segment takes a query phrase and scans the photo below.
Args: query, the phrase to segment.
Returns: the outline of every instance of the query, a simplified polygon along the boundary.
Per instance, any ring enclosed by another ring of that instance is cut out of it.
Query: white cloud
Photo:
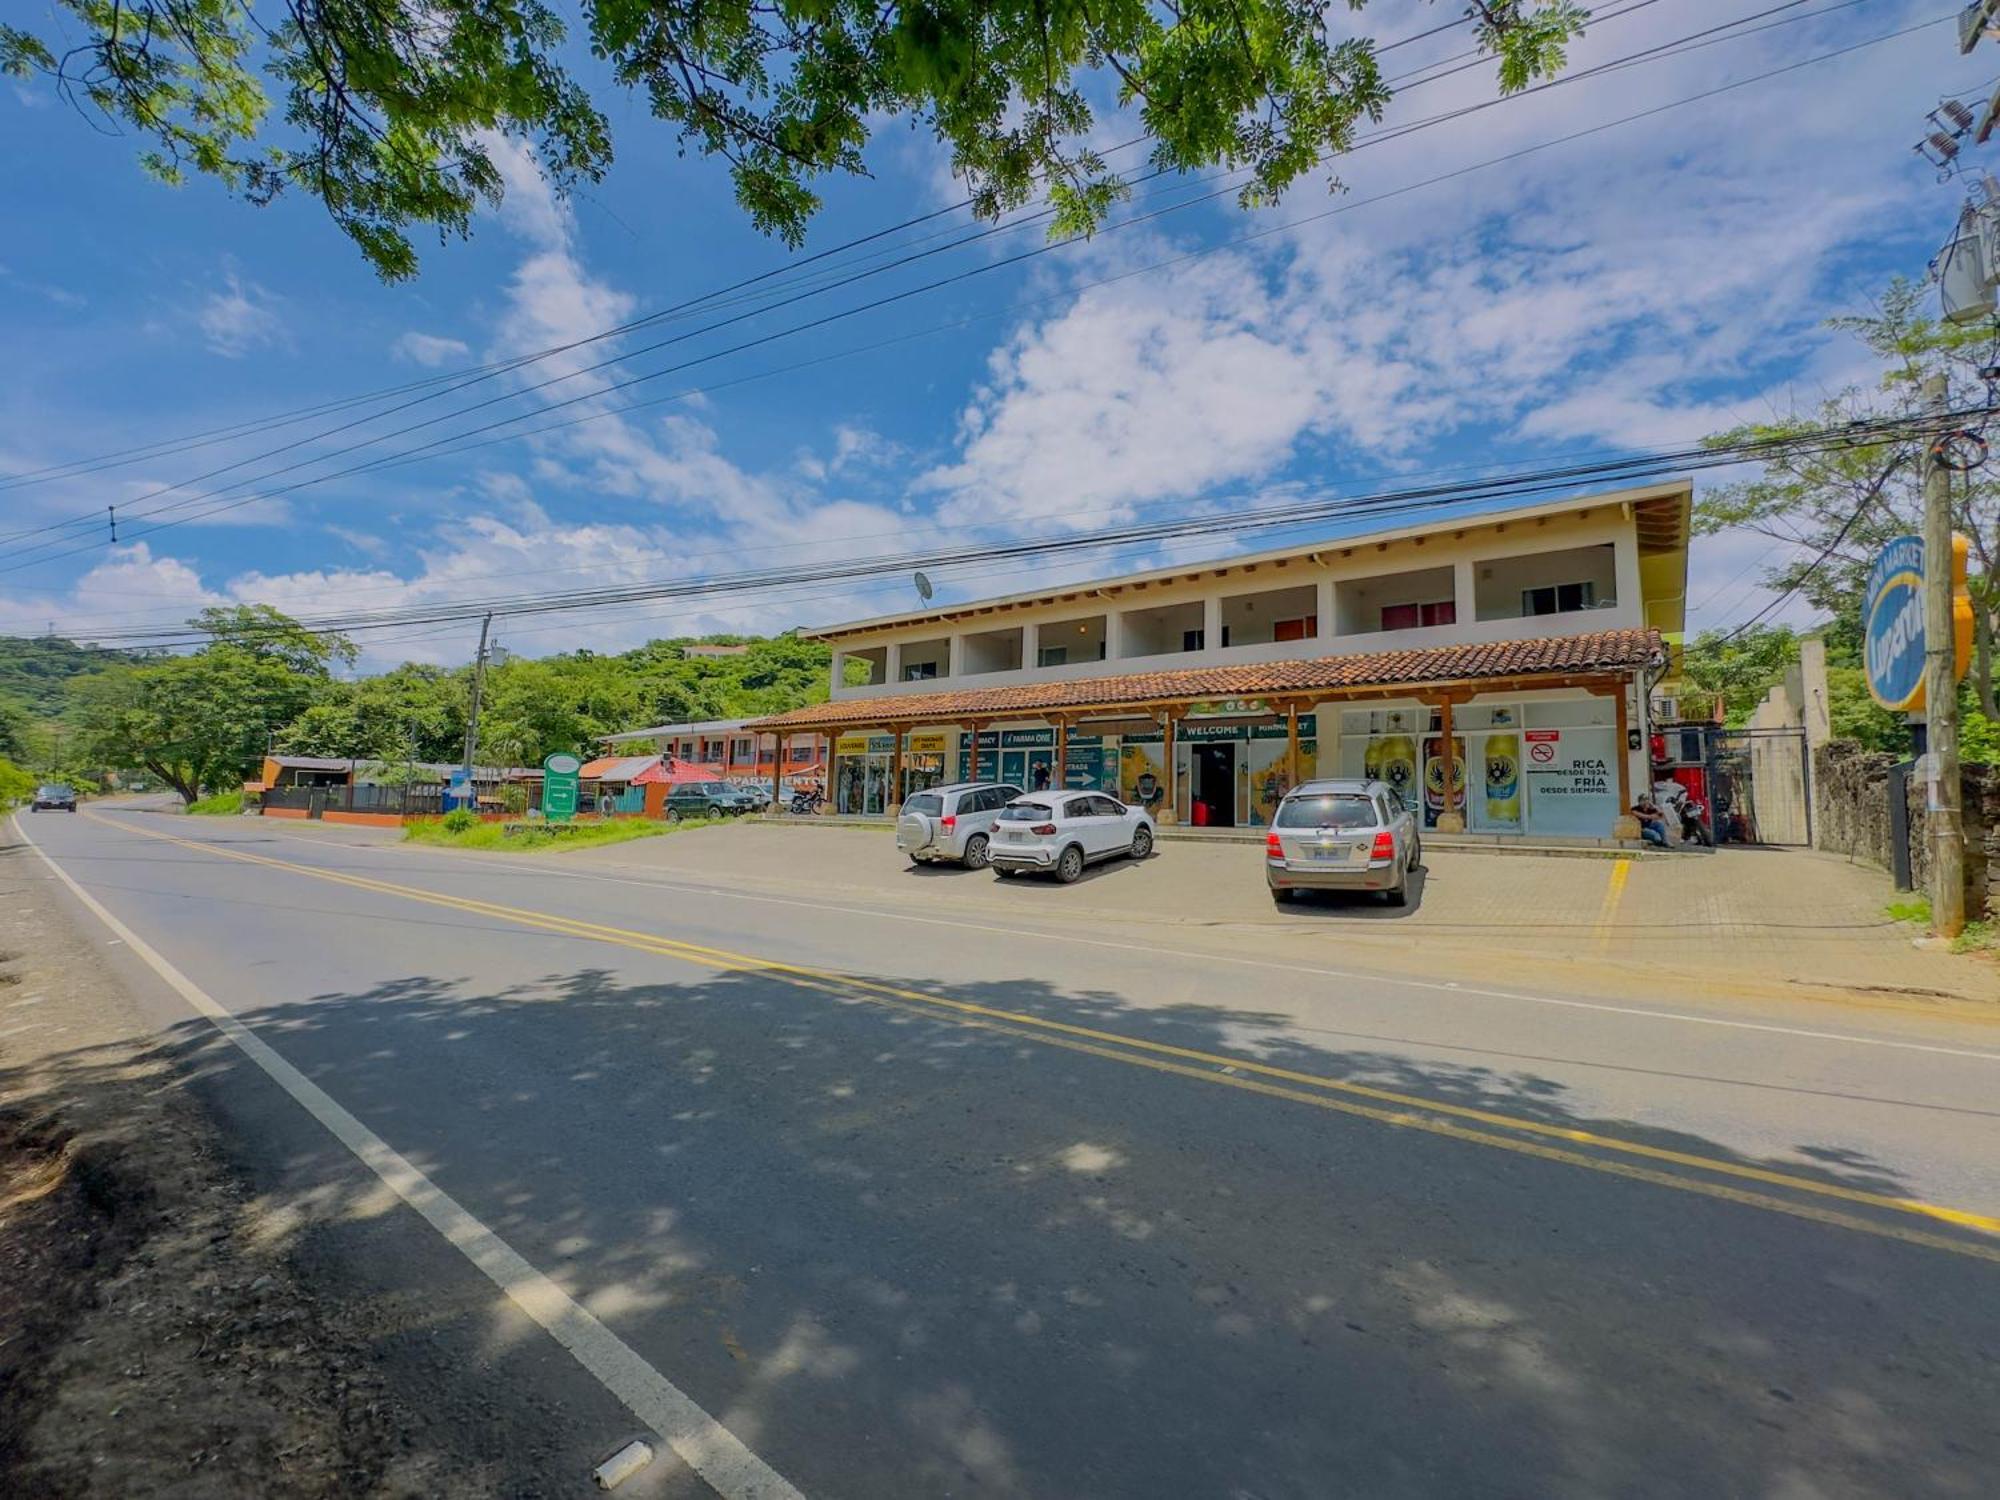
[[[463,340],[427,334],[413,330],[404,333],[392,344],[392,352],[397,358],[429,368],[435,368],[450,362],[464,359],[469,353],[469,347]]]
[[[227,358],[240,358],[259,349],[288,344],[289,338],[283,321],[277,312],[273,295],[254,282],[245,283],[233,269],[225,273],[226,289],[208,294],[195,318],[209,350]]]

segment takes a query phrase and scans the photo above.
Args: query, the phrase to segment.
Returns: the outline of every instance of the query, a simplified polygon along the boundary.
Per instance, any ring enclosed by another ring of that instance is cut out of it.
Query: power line
[[[465,618],[487,612],[509,617],[653,600],[745,592],[788,583],[828,583],[913,569],[984,563],[1013,557],[1052,556],[1108,546],[1172,540],[1222,533],[1261,533],[1332,521],[1463,507],[1480,502],[1573,491],[1583,484],[1632,484],[1674,473],[1724,466],[1782,452],[1793,455],[1842,447],[1867,446],[1962,426],[1990,408],[1924,417],[1861,422],[1778,438],[1753,439],[1722,447],[1702,446],[1452,485],[1423,486],[1348,499],[1314,500],[1238,515],[1214,515],[1130,525],[1088,533],[798,566],[538,595],[455,600],[396,609],[304,618],[301,623],[317,631],[349,633]],[[96,639],[171,645],[195,643],[201,636],[183,629],[114,632]]]
[[[314,416],[412,392],[443,382],[471,377],[482,379],[592,343],[619,336],[704,303],[797,272],[802,268],[971,207],[975,201],[970,197],[853,238],[796,261],[790,261],[704,295],[569,342],[529,352],[508,361],[489,362],[398,385],[280,412],[261,418],[26,471],[0,476],[0,491],[32,483],[45,482],[185,451],[261,430],[272,430]],[[1377,57],[1466,24],[1462,17],[1373,48]],[[1098,150],[1098,156],[1110,156],[1144,143],[1152,137],[1144,134]],[[0,540],[27,533],[18,532],[0,534]],[[1598,19],[1609,19],[1624,12],[1613,11]],[[1632,10],[1654,0],[1639,0]]]
[[[737,324],[766,312],[772,311],[874,276],[909,265],[932,256],[942,254],[1016,230],[1024,225],[1049,217],[1054,210],[1044,208],[1007,224],[1002,224],[975,231],[951,243],[907,254],[869,268],[841,276],[838,280],[805,288],[777,300],[693,330],[628,351],[573,371],[568,371],[528,386],[501,393],[461,408],[392,430],[329,452],[322,452],[266,472],[251,479],[230,484],[217,491],[211,491],[204,495],[192,496],[148,509],[136,510],[132,514],[141,517],[152,516],[199,503],[204,500],[217,498],[240,483],[260,484],[288,473],[365,449],[390,440],[457,417],[467,415],[520,397],[529,395],[557,384],[601,371],[621,362]],[[435,390],[400,408],[392,408],[391,411],[425,403],[449,395],[490,378],[494,375],[522,367],[526,364],[628,332],[672,316],[680,316],[690,311],[698,311],[723,304],[718,301],[724,293],[769,280],[796,270],[802,266],[895,232],[914,223],[921,223],[963,206],[962,204],[947,210],[941,210],[887,230],[849,242],[846,246],[836,247],[790,267],[780,268],[703,298],[692,300],[643,318],[633,320],[614,329],[591,335],[499,365],[487,367],[461,383]],[[1697,37],[1707,36],[1719,30],[1726,30],[1742,22],[1732,22],[1716,27],[1711,27],[1675,42],[1665,43],[1608,63],[1581,70],[1513,94],[1500,96],[1462,110],[1449,111],[1379,132],[1356,143],[1345,153],[1322,153],[1315,164],[1323,164],[1336,154],[1351,154],[1368,146],[1396,139],[1472,113],[1520,98],[1530,97],[1553,88],[1587,80],[1612,68],[1655,59],[1655,54],[1665,53]],[[139,506],[145,501],[158,498],[173,492],[266,459],[279,456],[313,444],[323,439],[364,425],[390,413],[386,411],[373,413],[260,453],[246,457],[175,483],[159,487],[126,502],[129,508]],[[931,283],[856,309],[851,309],[837,316],[843,318],[862,311],[869,311],[890,301],[897,301],[951,284],[956,281],[1006,267],[1051,251],[1068,247],[1090,236],[1078,235],[1055,241],[1023,254],[983,265],[966,272]],[[491,430],[491,426],[505,425],[509,423],[530,420],[541,413],[599,398],[609,390],[615,390],[687,368],[692,364],[707,362],[770,340],[760,339],[745,345],[740,345],[688,362],[630,380],[612,383],[607,387],[543,407],[539,412],[523,412],[506,419],[504,423],[491,424],[488,428],[475,429],[474,432]],[[1099,233],[1108,233],[1148,222],[1155,218],[1225,196],[1230,189],[1225,188],[1148,214],[1137,215],[1101,229]],[[95,510],[67,520],[0,536],[0,541],[55,531],[72,530],[97,524]],[[1651,3],[1654,0],[1637,0],[1636,4],[1628,6],[1623,10],[1610,13],[1606,19],[1625,14]],[[810,322],[786,333],[807,331],[822,324],[829,319]],[[42,550],[50,546],[60,545],[60,538],[46,543],[31,544],[31,551]],[[1135,179],[1141,181],[1164,175],[1164,169],[1156,169]],[[1213,180],[1220,177],[1241,175],[1241,169],[1211,175],[1203,180]],[[1787,0],[1787,4],[1776,8],[1783,9],[1806,2],[1803,0]],[[222,506],[201,514],[209,515],[234,507]],[[1109,149],[1118,150],[1139,142],[1131,141]],[[1772,12],[1760,12],[1743,20],[1752,20]],[[341,474],[323,476],[323,478],[341,477]],[[54,555],[57,556],[72,555],[71,551]],[[357,472],[351,469],[342,471],[342,474]],[[1411,87],[1434,80],[1426,79]],[[1860,3],[1860,0],[1849,0],[1849,3]],[[50,557],[38,560],[54,560]]]
[[[523,421],[584,402],[600,400],[609,393],[648,382],[693,366],[706,363],[799,333],[805,332],[898,302],[995,270],[1002,269],[1072,245],[1081,237],[1052,242],[1037,248],[1004,259],[983,264],[917,287],[905,289],[876,300],[820,317],[798,325],[754,338],[735,345],[700,356],[682,363],[610,383],[590,392],[545,406],[536,412],[522,413],[440,439],[382,459],[375,460],[304,480],[266,492],[238,498],[174,520],[159,523],[130,534],[133,539],[149,535],[176,525],[222,513],[264,499],[273,498],[340,478],[371,471],[431,454],[446,444],[456,442]],[[1208,255],[1232,246],[1251,242],[1322,220],[1329,217],[1425,187],[1431,186],[1463,176],[1473,172],[1509,162],[1545,149],[1564,144],[1596,134],[1602,131],[1628,124],[1692,103],[1701,101],[1787,73],[1895,39],[1943,22],[1949,17],[1942,17],[1914,25],[1806,59],[1776,68],[1727,84],[1606,122],[1507,153],[1497,157],[1392,190],[1368,199],[1347,201],[1316,214],[1265,229],[1228,238],[1212,246],[1116,276],[1102,279],[1071,290],[1087,289],[1092,286],[1125,279],[1130,276],[1166,268]],[[1548,88],[1593,76],[1614,64],[1606,64],[1597,69],[1592,69],[1543,85],[1539,89],[1527,90],[1522,93],[1472,106],[1466,110],[1441,115],[1400,128],[1400,133],[1405,133],[1456,118],[1502,102],[1507,98],[1524,97]],[[656,403],[638,403],[637,405],[600,412],[589,413],[582,417],[533,429],[526,433],[512,434],[507,440],[514,440],[523,436],[533,436],[588,421],[599,420],[605,416],[616,415],[623,410],[637,409],[637,406]],[[1228,191],[1223,189],[1216,193],[1171,207],[1120,221],[1102,232],[1107,233],[1135,225],[1210,199]],[[74,555],[79,552],[95,550],[98,543],[91,543],[40,557],[31,557],[6,568],[0,568],[0,573],[17,571],[22,567],[58,560],[63,557]],[[154,515],[184,506],[198,503],[203,500],[217,498],[228,489],[235,486],[226,486],[224,490],[200,496],[195,496],[147,511],[139,512],[141,516]],[[337,450],[335,454],[322,455],[318,458],[287,466],[273,473],[279,474],[320,461],[328,457],[337,456],[339,451],[354,451],[350,450]],[[398,431],[406,433],[448,418],[448,413],[446,418],[433,418]],[[389,433],[363,444],[355,445],[356,448],[370,446],[400,433]],[[729,323],[741,321],[740,316],[697,332],[712,331]],[[476,410],[503,397],[476,404],[464,411]],[[1382,137],[1374,137],[1360,144],[1368,144]],[[817,360],[802,362],[807,365],[825,361]],[[680,338],[663,341],[667,343],[680,342]],[[681,395],[670,399],[685,399],[686,392]],[[33,551],[52,544],[39,544]],[[647,347],[652,349],[664,346],[657,344]],[[617,361],[605,361],[604,365]],[[1054,295],[1069,295],[1065,292]],[[591,369],[602,368],[602,364]],[[642,348],[639,353],[648,352]],[[900,339],[886,342],[899,342]],[[453,451],[466,451],[462,448]]]

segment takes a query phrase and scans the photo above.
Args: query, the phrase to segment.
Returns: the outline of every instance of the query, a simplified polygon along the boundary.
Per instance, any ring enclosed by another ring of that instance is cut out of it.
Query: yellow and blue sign
[[[1926,636],[1924,617],[1925,551],[1921,536],[1907,535],[1887,541],[1871,565],[1864,589],[1863,634],[1866,678],[1871,695],[1883,708],[1899,712],[1918,712],[1925,706],[1924,671]],[[1952,564],[1955,675],[1962,678],[1969,664],[1972,644],[1972,614],[1967,582],[1968,540],[1954,534]]]

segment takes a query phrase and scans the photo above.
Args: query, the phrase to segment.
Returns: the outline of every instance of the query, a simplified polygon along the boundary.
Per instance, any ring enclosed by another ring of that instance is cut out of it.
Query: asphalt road
[[[1324,964],[1214,937],[1194,948],[1143,922],[1110,931],[969,919],[653,881],[556,862],[358,847],[267,824],[114,812],[21,820],[36,845],[202,998],[174,990],[81,906],[78,934],[111,944],[269,1199],[297,1217],[308,1266],[378,1314],[383,1357],[455,1433],[481,1441],[497,1493],[584,1493],[589,1466],[649,1424],[680,1423],[680,1450],[623,1493],[691,1495],[1166,1497],[1992,1496],[2000,1466],[2000,1028],[1884,1011],[1826,1015],[1585,1000],[1352,974],[1330,932]]]

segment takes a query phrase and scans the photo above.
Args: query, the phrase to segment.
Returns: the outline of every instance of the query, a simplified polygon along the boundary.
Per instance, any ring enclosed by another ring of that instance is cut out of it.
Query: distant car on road
[[[1411,870],[1421,864],[1421,847],[1414,814],[1396,790],[1381,781],[1352,779],[1308,781],[1287,794],[1276,810],[1266,842],[1266,880],[1277,903],[1291,901],[1298,890],[1352,890],[1382,892],[1393,906],[1406,903]]]
[[[754,811],[756,807],[755,799],[725,781],[683,782],[671,788],[664,805],[664,815],[667,821],[677,821],[683,818],[718,817],[737,815]]]
[[[936,787],[908,796],[901,807],[896,834],[897,845],[914,863],[953,862],[974,870],[986,868],[994,824],[1004,806],[1023,793],[1019,786],[1004,783],[970,782]]]
[[[1103,793],[1080,791],[1045,791],[1018,798],[1001,811],[994,832],[991,857],[994,868],[1003,878],[1024,871],[1050,872],[1063,884],[1079,879],[1089,863],[1125,855],[1141,860],[1151,855],[1155,837],[1152,817],[1140,807],[1130,807]]]
[[[32,801],[32,810],[37,812],[45,810],[61,810],[73,813],[77,811],[77,796],[73,788],[65,784],[52,783],[39,785]]]

